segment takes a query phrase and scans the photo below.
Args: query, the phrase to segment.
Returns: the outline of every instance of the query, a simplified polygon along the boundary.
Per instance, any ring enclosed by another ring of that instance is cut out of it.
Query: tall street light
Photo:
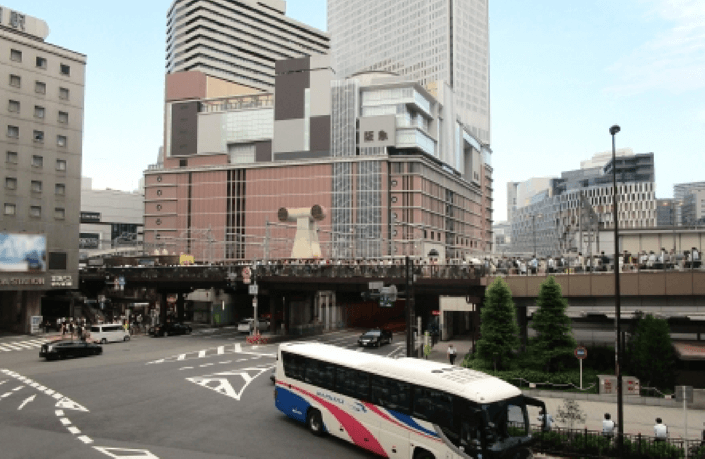
[[[614,248],[615,298],[616,357],[617,396],[618,406],[618,448],[619,456],[621,457],[623,442],[623,426],[624,422],[623,411],[623,388],[621,368],[621,326],[620,328],[621,308],[620,273],[619,260],[618,219],[618,200],[616,174],[617,165],[616,160],[615,138],[616,134],[620,132],[620,127],[614,124],[609,130],[612,137],[612,156],[613,178],[613,208],[614,230]]]

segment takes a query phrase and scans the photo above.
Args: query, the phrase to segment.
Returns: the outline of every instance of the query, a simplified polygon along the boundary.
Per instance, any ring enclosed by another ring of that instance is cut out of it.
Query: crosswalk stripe
[[[29,343],[38,344],[40,346],[48,342],[45,340],[30,340],[26,342]]]
[[[185,360],[186,356],[186,354],[180,354],[177,359],[177,361]]]
[[[23,342],[17,342],[12,344],[22,347],[26,349],[32,349],[36,347],[36,346],[29,345],[27,344],[23,344]]]
[[[234,351],[235,353],[239,353],[242,352],[242,349],[240,344],[238,343],[234,345]]]
[[[9,347],[13,350],[22,350],[22,348],[15,346],[11,344],[4,344],[3,346]]]
[[[198,358],[202,358],[205,357],[206,353],[206,350],[201,350],[200,352],[199,350]]]
[[[13,349],[6,349],[1,343],[0,345],[0,351],[9,352],[13,351],[11,350]]]
[[[224,354],[225,348],[225,346],[219,346],[217,350],[217,354],[220,355]]]

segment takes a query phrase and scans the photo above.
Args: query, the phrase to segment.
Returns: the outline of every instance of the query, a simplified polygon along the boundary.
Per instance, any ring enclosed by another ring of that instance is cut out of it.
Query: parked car
[[[102,346],[98,344],[80,341],[73,341],[69,342],[62,342],[54,344],[50,343],[42,345],[39,353],[39,357],[43,357],[49,360],[61,359],[69,357],[76,357],[102,354]]]
[[[149,330],[150,335],[157,337],[160,336],[167,336],[176,335],[191,334],[192,330],[190,326],[180,323],[168,323],[164,324],[159,324]]]
[[[362,334],[358,340],[358,344],[361,346],[366,347],[370,346],[379,347],[383,344],[388,343],[389,345],[392,341],[392,332],[388,330],[378,329],[372,329]]]
[[[252,318],[242,319],[238,324],[238,331],[242,332],[251,333],[254,329],[254,319]],[[258,322],[259,330],[267,330],[269,327],[269,322],[265,319],[260,319]]]

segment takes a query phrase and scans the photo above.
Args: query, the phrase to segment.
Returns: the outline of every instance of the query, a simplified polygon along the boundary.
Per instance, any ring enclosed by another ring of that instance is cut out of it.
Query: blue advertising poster
[[[14,234],[0,233],[0,271],[9,272],[41,272],[46,271],[46,237],[42,235]]]

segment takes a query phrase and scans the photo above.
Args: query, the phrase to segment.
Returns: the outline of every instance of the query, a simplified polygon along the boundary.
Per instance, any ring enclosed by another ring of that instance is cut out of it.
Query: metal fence
[[[555,428],[550,431],[542,431],[540,426],[532,424],[532,434],[535,439],[534,452],[562,457],[597,458],[648,459],[664,458],[673,459],[685,458],[694,459],[705,459],[705,441],[697,440],[688,440],[680,438],[669,438],[662,440],[640,434],[623,434],[623,448],[621,456],[617,448],[617,432],[612,436],[608,436],[599,431],[584,429]]]

